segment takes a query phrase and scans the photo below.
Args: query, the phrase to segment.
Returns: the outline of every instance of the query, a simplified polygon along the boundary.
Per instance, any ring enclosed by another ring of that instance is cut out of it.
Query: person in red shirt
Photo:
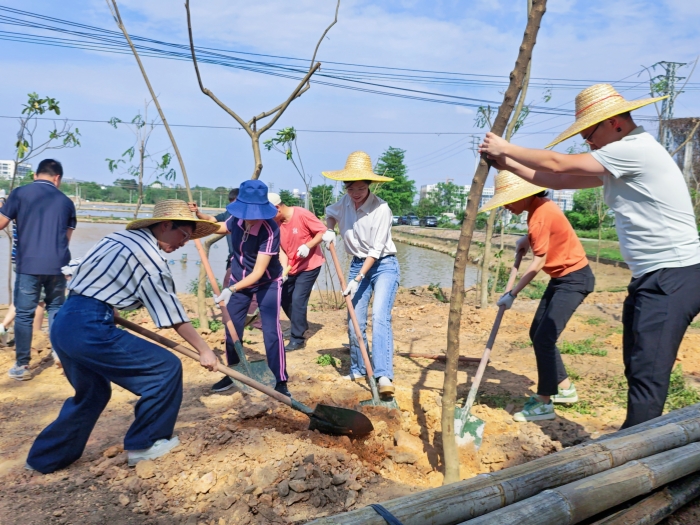
[[[290,340],[285,347],[286,351],[298,350],[305,346],[304,334],[308,328],[307,313],[308,304],[312,289],[324,262],[324,257],[319,245],[327,228],[313,213],[301,207],[284,205],[277,193],[268,193],[268,200],[277,207],[278,213],[275,219],[280,228],[281,246],[280,260],[287,276],[282,289],[281,305],[291,323]]]
[[[522,411],[513,414],[514,420],[520,422],[555,419],[553,403],[571,404],[579,400],[575,387],[569,378],[556,343],[576,309],[594,289],[595,280],[582,245],[567,218],[556,204],[545,197],[546,190],[528,182],[507,171],[500,171],[495,178],[495,195],[479,211],[486,211],[502,206],[516,215],[528,211],[528,235],[520,239],[516,245],[516,252],[523,255],[531,248],[533,255],[533,260],[524,274],[510,292],[506,292],[496,304],[509,309],[520,291],[525,288],[540,271],[547,273],[551,278],[538,307],[529,332],[535,353],[538,372],[537,394],[529,398]]]

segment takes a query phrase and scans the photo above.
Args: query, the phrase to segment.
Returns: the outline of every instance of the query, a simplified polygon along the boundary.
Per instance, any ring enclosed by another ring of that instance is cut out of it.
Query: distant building
[[[150,183],[150,188],[156,189],[160,189],[164,186],[163,185],[160,181],[156,181],[151,184]]]
[[[0,160],[0,180],[9,180],[12,178],[15,165],[15,161],[11,160]],[[17,170],[17,178],[20,179],[24,177],[33,170],[31,164],[25,163],[19,163]]]
[[[574,202],[573,197],[575,190],[550,190],[550,199],[558,205],[562,211],[572,211]]]

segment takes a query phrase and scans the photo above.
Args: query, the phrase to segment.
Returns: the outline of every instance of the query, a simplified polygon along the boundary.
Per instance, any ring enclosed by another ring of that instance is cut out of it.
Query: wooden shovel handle
[[[495,342],[496,338],[505,310],[505,306],[500,306],[497,314],[488,340],[480,362],[479,366],[475,375],[464,407],[469,410],[473,404],[487,365],[490,358],[490,353]],[[516,256],[505,291],[509,292],[513,287],[522,258],[522,254],[516,254]]]
[[[199,361],[199,354],[195,351],[151,331],[141,326],[120,317],[115,317],[115,323],[154,341],[162,345],[187,356],[195,360]],[[245,375],[235,371],[217,362],[217,371],[222,373],[289,406],[294,408],[292,404],[292,400],[287,396],[276,391],[272,388],[256,381]]]
[[[210,282],[214,295],[217,296],[221,293],[204,249],[200,240],[196,239],[194,242],[200,256],[201,261],[204,266],[205,271]],[[227,310],[226,305],[222,300],[218,305],[221,311],[225,326],[229,335],[234,342],[234,343],[239,341],[237,333]]]
[[[373,378],[373,371],[365,345],[353,305],[350,296],[345,296],[346,304],[360,348],[367,372],[368,378]],[[346,288],[346,284],[343,272],[339,262],[335,248],[335,241],[329,245],[329,250],[333,259],[334,264],[343,292]]]

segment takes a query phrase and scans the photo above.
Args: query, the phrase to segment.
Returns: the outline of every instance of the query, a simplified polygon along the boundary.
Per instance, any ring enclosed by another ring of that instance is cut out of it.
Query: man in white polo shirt
[[[629,389],[627,416],[622,428],[630,427],[661,415],[668,391],[670,376],[680,344],[689,324],[700,311],[700,244],[692,202],[681,171],[668,153],[649,133],[634,123],[629,112],[662,98],[627,101],[609,85],[599,84],[586,89],[576,97],[576,122],[553,141],[548,148],[579,133],[592,149],[590,153],[570,155],[515,146],[489,132],[480,148],[501,169],[506,169],[535,184],[555,189],[604,187],[605,202],[614,212],[621,254],[633,273],[623,309],[623,356]]]

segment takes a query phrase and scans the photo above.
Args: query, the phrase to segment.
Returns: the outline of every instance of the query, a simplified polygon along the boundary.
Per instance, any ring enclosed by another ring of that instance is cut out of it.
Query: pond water
[[[438,283],[443,287],[451,287],[454,259],[445,254],[396,242],[401,272],[401,286],[410,287]],[[187,292],[192,281],[198,278],[200,267],[197,263],[199,259],[194,243],[190,241],[186,246],[166,257],[171,263],[170,267],[174,277],[177,291]],[[124,224],[85,223],[80,222],[73,235],[70,247],[72,257],[82,257],[103,237],[111,232],[124,229]],[[4,231],[0,235],[0,304],[6,304],[8,300],[7,281],[8,269],[9,244]],[[210,262],[218,278],[223,279],[228,251],[227,242],[223,239],[212,246],[210,253]],[[323,268],[318,281],[318,286],[323,289],[328,289],[330,280],[336,277],[331,264],[328,272]],[[470,286],[476,282],[477,268],[470,264],[466,270],[465,285]],[[339,238],[338,250],[341,266],[347,270],[350,258],[345,253]]]

